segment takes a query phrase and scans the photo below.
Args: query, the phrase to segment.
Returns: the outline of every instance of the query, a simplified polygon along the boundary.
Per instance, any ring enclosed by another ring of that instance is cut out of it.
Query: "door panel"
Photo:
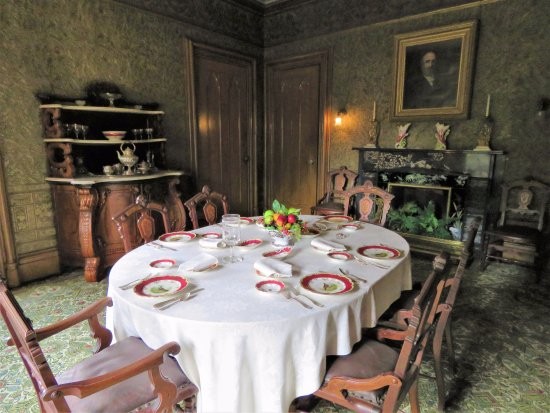
[[[325,142],[324,115],[326,104],[326,66],[323,66],[324,61],[318,57],[300,59],[294,59],[290,62],[277,63],[268,65],[267,106],[267,116],[268,126],[266,148],[267,153],[266,178],[266,202],[268,207],[273,199],[277,199],[286,205],[301,208],[304,213],[308,213],[319,197],[319,176],[323,176],[326,146]]]
[[[252,213],[256,198],[255,170],[255,163],[250,161],[255,159],[255,153],[253,108],[254,90],[254,60],[209,47],[193,44],[194,99],[192,103],[194,110],[195,133],[193,137],[194,157],[194,171],[198,191],[204,185],[209,185],[211,189],[227,195],[229,199],[231,211],[247,215]]]

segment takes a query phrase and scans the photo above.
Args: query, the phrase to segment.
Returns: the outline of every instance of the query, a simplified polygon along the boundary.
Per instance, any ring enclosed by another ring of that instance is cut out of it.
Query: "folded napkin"
[[[317,249],[324,251],[345,251],[346,247],[343,245],[339,243],[327,240],[320,238],[314,238],[311,242],[311,246]]]
[[[199,241],[199,245],[202,247],[207,248],[223,248],[225,247],[225,243],[220,239],[205,238],[201,238]]]
[[[262,258],[254,263],[254,268],[257,273],[264,276],[281,277],[292,277],[292,265],[273,258]]]
[[[178,270],[185,271],[202,271],[218,263],[218,261],[216,257],[212,255],[204,253],[202,253],[183,263],[179,266]]]

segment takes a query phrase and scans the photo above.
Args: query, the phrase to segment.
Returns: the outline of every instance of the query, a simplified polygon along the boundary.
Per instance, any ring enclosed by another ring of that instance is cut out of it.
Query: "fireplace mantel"
[[[366,180],[371,180],[377,186],[386,187],[388,182],[384,178],[389,174],[419,174],[431,176],[438,175],[467,178],[463,193],[463,203],[465,222],[466,226],[474,217],[481,217],[480,240],[483,235],[483,229],[489,217],[496,216],[498,209],[498,201],[497,192],[502,180],[505,159],[503,151],[447,150],[420,149],[369,148],[354,147],[352,149],[358,151],[358,182],[362,183]],[[425,240],[430,237],[404,236],[410,241],[412,251],[438,253],[442,249],[446,249],[455,257],[459,254],[462,246],[461,242],[453,243],[448,241],[448,248],[444,247],[445,243],[440,240]]]

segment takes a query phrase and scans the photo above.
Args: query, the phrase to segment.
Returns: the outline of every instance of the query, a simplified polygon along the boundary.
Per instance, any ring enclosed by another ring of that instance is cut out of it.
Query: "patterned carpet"
[[[453,390],[447,412],[510,412],[541,413],[550,411],[550,280],[546,275],[541,285],[533,285],[533,275],[530,270],[512,265],[491,263],[485,272],[479,273],[475,262],[466,273],[453,315],[458,371],[456,377],[448,377],[447,382],[452,382]],[[85,283],[80,270],[23,286],[13,291],[27,315],[32,319],[36,327],[45,325],[77,310],[105,295],[107,282]],[[0,412],[19,413],[40,412],[33,389],[15,349],[0,344]],[[80,360],[88,356],[91,348],[87,325],[82,325],[42,342],[42,347],[54,371],[62,371],[65,363]],[[420,399],[422,412],[436,412],[436,392],[434,380],[423,376],[420,381]],[[422,279],[429,269],[430,261],[415,257],[413,264],[415,278]],[[348,411],[322,401],[315,409],[315,413],[340,413]],[[428,356],[423,366],[423,374],[432,375],[432,360]],[[9,337],[5,325],[0,323],[0,338]],[[409,412],[408,405],[403,405],[403,411]]]

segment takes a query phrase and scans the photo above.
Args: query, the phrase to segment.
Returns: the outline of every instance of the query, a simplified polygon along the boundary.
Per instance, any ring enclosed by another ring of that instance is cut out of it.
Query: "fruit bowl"
[[[104,135],[108,140],[119,141],[123,139],[126,133],[126,131],[104,131],[102,132]]]

